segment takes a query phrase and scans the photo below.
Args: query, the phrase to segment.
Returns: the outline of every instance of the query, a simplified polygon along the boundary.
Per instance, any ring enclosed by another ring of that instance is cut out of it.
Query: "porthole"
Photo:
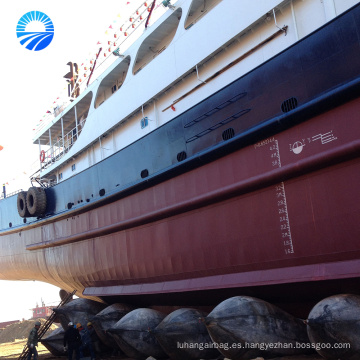
[[[146,169],[145,169],[141,171],[141,178],[145,178],[149,176],[149,171]]]
[[[186,159],[187,157],[187,155],[185,151],[183,151],[177,154],[177,161],[180,162]]]

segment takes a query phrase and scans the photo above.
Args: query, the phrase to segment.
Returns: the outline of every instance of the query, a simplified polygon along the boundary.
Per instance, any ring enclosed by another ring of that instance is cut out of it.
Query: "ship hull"
[[[181,295],[189,302],[189,292],[194,293],[209,290],[325,280],[357,278],[360,270],[359,219],[360,211],[358,183],[360,172],[357,114],[360,110],[360,100],[355,100],[297,126],[154,186],[84,213],[31,229],[9,235],[8,242],[27,249],[22,264],[17,263],[16,269],[27,273],[30,278],[49,279],[60,287],[80,290],[89,296],[136,296],[174,293],[181,304]],[[17,272],[8,264],[9,277]],[[298,141],[304,142],[300,152]]]
[[[334,56],[329,50],[315,54],[318,48],[338,27],[335,23],[266,63],[140,141],[88,170],[46,191],[49,212],[42,218],[2,230],[0,276],[4,279],[34,279],[49,282],[67,290],[76,289],[85,296],[114,299],[141,305],[215,305],[230,295],[246,292],[268,300],[275,297],[277,302],[285,302],[307,289],[318,288],[318,293],[307,297],[311,303],[341,290],[341,284],[346,284],[356,293],[360,272],[360,243],[359,204],[360,146],[358,116],[360,109],[360,88],[359,71],[352,59],[360,53],[359,40],[354,36],[360,11],[358,7],[339,20],[343,32],[341,38],[331,39],[341,47]],[[147,175],[121,186],[121,180],[131,177],[133,168],[127,173],[119,167],[131,151],[130,162],[138,161],[136,172],[146,167]],[[299,106],[279,112],[280,103],[290,94],[302,100]],[[312,66],[299,56],[310,43],[318,61]],[[174,163],[176,153],[185,147],[188,155]],[[331,68],[341,60],[347,67]],[[2,218],[11,217],[15,209],[11,210]],[[159,170],[166,160],[169,165]],[[336,75],[328,76],[332,68]],[[255,82],[266,77],[263,83]]]

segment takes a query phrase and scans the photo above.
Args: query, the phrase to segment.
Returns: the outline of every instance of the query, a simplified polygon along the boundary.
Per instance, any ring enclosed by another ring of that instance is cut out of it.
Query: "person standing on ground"
[[[88,322],[87,325],[87,329],[90,335],[90,336],[95,353],[101,353],[100,344],[100,342],[97,334],[91,322]]]
[[[28,357],[27,355],[27,360],[30,360],[32,356],[33,354],[34,356],[34,360],[37,360],[38,358],[38,353],[36,348],[38,345],[38,331],[41,325],[42,324],[38,321],[36,321],[34,327],[30,331],[27,343],[29,350]]]
[[[88,349],[90,353],[91,359],[91,360],[95,360],[95,355],[91,339],[90,334],[87,329],[84,329],[81,324],[82,323],[77,323],[76,327],[80,334],[82,344],[80,348],[80,356],[82,359],[84,350]]]
[[[73,323],[69,321],[68,328],[64,335],[64,351],[68,350],[68,360],[72,360],[73,354],[74,350],[76,354],[76,360],[80,360],[80,352],[81,338],[79,333],[74,327]]]

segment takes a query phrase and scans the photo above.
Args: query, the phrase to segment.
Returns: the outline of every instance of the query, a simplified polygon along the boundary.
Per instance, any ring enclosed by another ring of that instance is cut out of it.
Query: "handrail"
[[[209,77],[204,80],[197,79],[201,81],[201,83],[197,85],[175,100],[174,100],[172,104],[163,109],[162,112],[164,112],[169,109],[173,107],[174,105],[182,100],[197,90],[201,87],[208,83],[232,67],[240,62],[278,36],[278,35],[286,33],[288,27],[287,25],[282,28],[249,50],[219,70]],[[196,64],[196,71],[198,74],[198,68]]]
[[[43,150],[45,153],[44,162],[42,162],[41,171],[51,166],[55,162],[59,160],[64,156],[77,140],[81,133],[85,123],[86,117],[76,126],[63,136],[65,138],[58,138],[57,142],[55,142],[47,151]]]
[[[8,198],[17,194],[22,191],[24,190],[22,189],[18,189],[20,190],[17,190],[13,192],[6,194],[5,198],[3,194],[2,192],[0,196],[0,200],[2,200]]]

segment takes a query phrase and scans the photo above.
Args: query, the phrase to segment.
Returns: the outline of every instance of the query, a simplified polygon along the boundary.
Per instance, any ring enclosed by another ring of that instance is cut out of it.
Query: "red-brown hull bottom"
[[[342,291],[341,283],[359,289],[360,263],[360,186],[360,148],[358,115],[360,111],[360,100],[355,100],[301,124],[176,177],[127,197],[77,215],[6,236],[2,244],[2,253],[8,254],[10,261],[1,263],[0,272],[7,278],[26,278],[47,281],[68,290],[76,289],[88,296],[120,297],[141,303],[196,303],[201,295],[204,305],[214,304],[230,294],[248,292],[257,294],[255,289],[260,289],[265,298],[267,293],[280,302],[295,296],[291,289],[300,289],[305,300],[307,288],[315,292],[317,287],[308,284],[323,284],[324,293]],[[8,244],[19,244],[16,264]]]

